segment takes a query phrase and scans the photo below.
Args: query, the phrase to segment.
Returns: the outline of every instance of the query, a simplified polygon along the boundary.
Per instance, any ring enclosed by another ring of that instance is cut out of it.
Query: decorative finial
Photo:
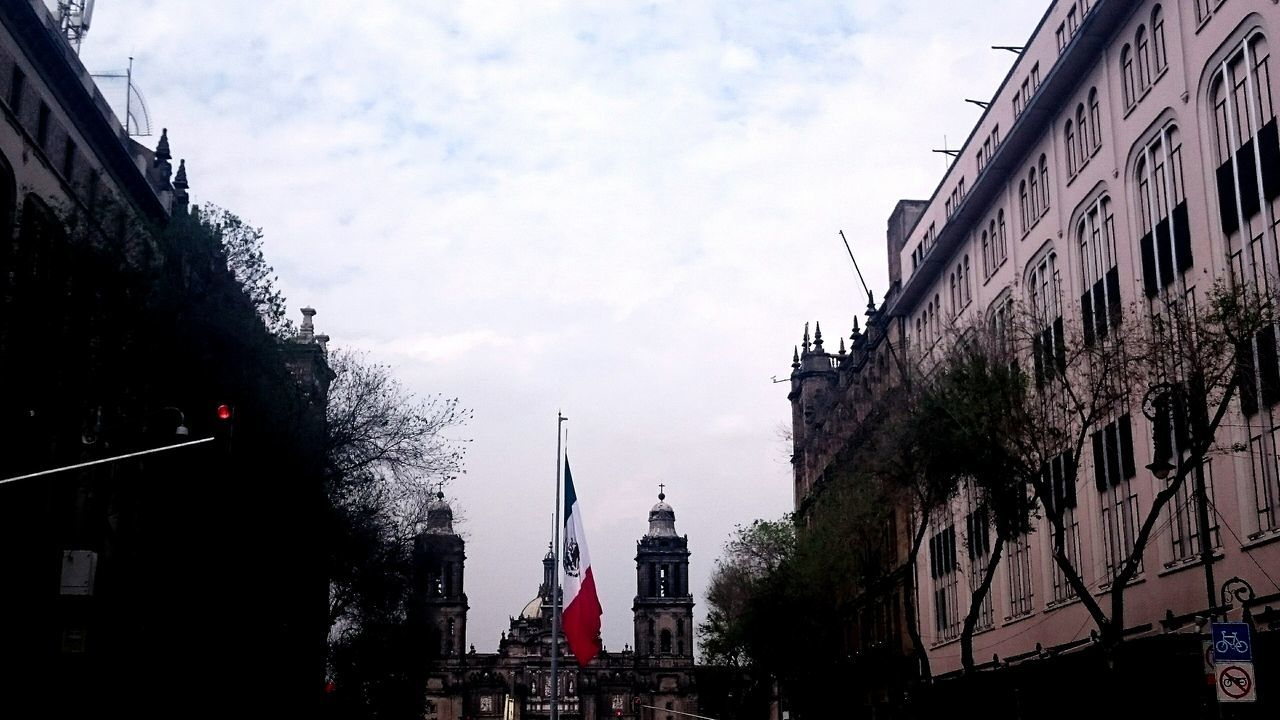
[[[185,159],[180,159],[180,163],[173,182],[173,187],[178,190],[185,190],[189,187],[187,175],[185,168]]]
[[[438,500],[443,501],[445,497],[444,492],[443,494],[442,490],[438,490],[437,494],[436,496]]]
[[[859,322],[856,316],[853,320],[853,325],[851,334],[850,339],[855,341],[861,336],[861,332]]]
[[[816,352],[822,352],[823,348],[822,334],[820,328],[820,322],[815,322],[814,348]]]
[[[661,501],[665,500],[665,494],[664,490],[666,485],[660,482],[659,488],[660,486],[660,491],[657,498]]]
[[[793,346],[793,360],[792,365],[793,369],[798,369],[800,366],[798,346]]]
[[[171,160],[171,155],[169,141],[167,135],[167,128],[163,128],[162,133],[157,145],[155,152],[155,160],[157,164],[162,161]]]
[[[846,355],[846,351],[843,337],[841,337],[839,343],[839,348],[838,355],[842,356]]]
[[[809,327],[809,323],[805,322],[804,333],[802,341],[802,345],[805,349],[806,353],[808,353],[810,349],[811,344],[810,340]]]
[[[309,307],[305,307],[300,310],[304,317],[299,332],[299,338],[306,342],[310,342],[314,337],[314,325],[313,318],[316,313],[316,309]]]
[[[872,291],[868,290],[868,303],[867,310],[868,314],[876,313],[876,306],[874,301],[874,297]]]

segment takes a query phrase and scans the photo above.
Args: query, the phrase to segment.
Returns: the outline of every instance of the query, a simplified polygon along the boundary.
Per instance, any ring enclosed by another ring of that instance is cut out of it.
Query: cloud
[[[554,2],[326,3],[242,0],[181,4],[117,0],[99,7],[81,56],[91,69],[121,67],[130,55],[157,127],[168,126],[175,156],[186,158],[194,196],[227,207],[265,229],[268,253],[292,302],[318,307],[317,325],[339,344],[369,349],[420,394],[443,392],[474,408],[469,474],[452,489],[468,508],[470,641],[487,650],[538,585],[554,489],[554,420],[558,408],[570,416],[570,446],[606,612],[604,638],[612,649],[629,642],[634,546],[662,481],[694,552],[690,585],[700,591],[733,524],[783,514],[791,505],[789,466],[781,462],[776,427],[791,417],[783,378],[804,320],[821,319],[835,338],[866,305],[835,231],[844,229],[878,298],[885,288],[884,223],[897,198],[930,196],[944,167],[931,148],[961,142],[978,115],[962,98],[992,94],[1013,56],[986,48],[1026,39],[1043,10],[1043,2],[868,0],[861,2]]]

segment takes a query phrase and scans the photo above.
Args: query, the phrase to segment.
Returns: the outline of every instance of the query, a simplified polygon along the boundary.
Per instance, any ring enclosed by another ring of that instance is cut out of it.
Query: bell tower
[[[694,651],[693,600],[688,583],[688,564],[690,555],[687,536],[676,535],[674,510],[665,501],[664,486],[660,485],[657,504],[649,511],[649,530],[637,543],[637,591],[633,606],[635,651],[638,658],[669,658],[691,665]]]
[[[414,617],[429,651],[428,656],[448,661],[462,658],[466,648],[466,617],[468,606],[464,585],[465,543],[452,527],[453,514],[441,491],[428,506],[426,529],[415,538],[413,562],[414,576]]]

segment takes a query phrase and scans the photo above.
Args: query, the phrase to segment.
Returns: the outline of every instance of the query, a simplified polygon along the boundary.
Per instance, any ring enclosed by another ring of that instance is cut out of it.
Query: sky
[[[867,303],[837,231],[843,229],[877,300],[886,288],[885,224],[897,199],[930,197],[946,166],[936,148],[961,146],[982,111],[964,98],[989,99],[1015,58],[990,46],[1023,44],[1047,7],[1047,0],[671,1],[303,2],[299,0],[100,0],[80,55],[91,72],[121,71],[130,58],[156,134],[168,127],[174,157],[186,159],[194,202],[213,202],[260,226],[292,314],[310,304],[334,346],[364,350],[417,394],[457,397],[475,416],[457,437],[470,439],[466,473],[447,488],[467,540],[468,642],[492,652],[511,617],[536,593],[553,522],[557,410],[569,417],[567,445],[604,612],[603,639],[611,651],[632,643],[635,542],[643,533],[661,482],[692,550],[690,577],[699,622],[705,615],[704,588],[733,526],[791,510],[787,385],[791,355],[807,321],[821,321],[830,348]]]

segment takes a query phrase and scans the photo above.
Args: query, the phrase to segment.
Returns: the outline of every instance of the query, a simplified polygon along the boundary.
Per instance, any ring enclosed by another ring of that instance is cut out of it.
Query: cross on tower
[[[659,499],[661,500],[665,499],[665,484],[660,483],[660,488]]]

